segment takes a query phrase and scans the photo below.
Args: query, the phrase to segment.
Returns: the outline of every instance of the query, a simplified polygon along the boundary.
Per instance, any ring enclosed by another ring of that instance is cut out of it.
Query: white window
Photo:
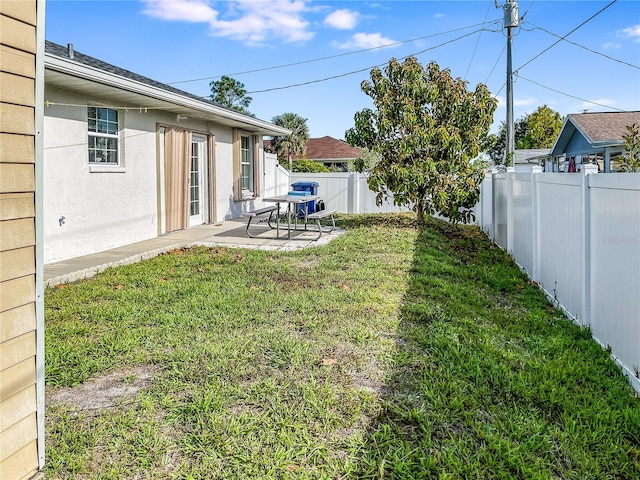
[[[233,164],[234,186],[234,200],[238,201],[249,200],[260,196],[259,157],[260,150],[259,137],[248,132],[239,130],[233,130]]]
[[[252,138],[247,135],[241,135],[241,143],[240,147],[241,153],[240,157],[241,163],[241,187],[243,196],[253,195],[254,189],[254,175],[253,166],[254,162],[253,153]]]
[[[110,165],[119,166],[118,151],[118,111],[113,109],[98,107],[88,107],[88,143],[89,165]]]

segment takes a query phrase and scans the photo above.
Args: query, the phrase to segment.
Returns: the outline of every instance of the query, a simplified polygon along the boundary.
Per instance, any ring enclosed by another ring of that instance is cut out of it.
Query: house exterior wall
[[[577,131],[571,138],[567,145],[567,147],[565,150],[565,155],[585,154],[594,151],[594,150],[588,141],[580,134]]]
[[[239,217],[251,202],[234,202],[233,197],[233,165],[232,128],[192,118],[178,121],[174,113],[159,111],[119,110],[119,152],[121,164],[118,168],[89,166],[88,159],[87,104],[115,104],[107,98],[89,98],[80,94],[49,85],[45,89],[45,97],[50,105],[45,109],[44,160],[45,196],[44,207],[45,264],[109,249],[156,237],[164,232],[164,179],[161,138],[158,133],[161,126],[176,126],[199,134],[215,136],[214,168],[215,186],[215,209],[211,216],[212,222]]]
[[[0,68],[0,326],[0,478],[23,479],[32,477],[44,463],[43,446],[43,378],[39,376],[42,359],[37,346],[42,344],[43,328],[38,320],[42,307],[37,243],[37,213],[36,178],[39,140],[36,135],[40,110],[36,103],[40,80],[39,66],[41,29],[38,25],[45,5],[42,1],[0,1],[0,52],[2,59]]]
[[[119,155],[122,167],[96,167],[88,165],[87,103],[90,99],[59,89],[46,87],[45,96],[48,101],[78,106],[54,105],[46,108],[44,128],[44,176],[45,180],[44,205],[45,264],[64,259],[104,250],[157,236],[157,197],[155,132],[156,128],[155,118],[147,114],[147,119],[141,119],[144,113],[119,111]]]

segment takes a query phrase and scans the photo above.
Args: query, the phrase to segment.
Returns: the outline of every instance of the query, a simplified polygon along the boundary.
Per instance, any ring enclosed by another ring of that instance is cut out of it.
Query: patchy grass
[[[476,228],[453,226],[433,219],[423,231],[415,230],[411,215],[340,216],[339,223],[349,231],[326,246],[289,254],[225,248],[178,250],[145,262],[109,270],[95,278],[46,290],[47,478],[182,478],[186,479],[241,478],[317,479],[332,478],[640,479],[640,403],[608,356],[590,337],[589,332],[566,321],[527,280],[504,252],[491,245]]]

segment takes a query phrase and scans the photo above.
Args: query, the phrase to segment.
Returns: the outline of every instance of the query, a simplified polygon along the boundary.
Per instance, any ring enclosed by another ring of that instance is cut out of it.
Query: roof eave
[[[86,80],[117,88],[154,99],[166,102],[215,117],[223,118],[239,128],[244,128],[263,135],[291,135],[291,130],[243,114],[172,92],[108,72],[53,55],[45,53],[45,68],[54,71]]]

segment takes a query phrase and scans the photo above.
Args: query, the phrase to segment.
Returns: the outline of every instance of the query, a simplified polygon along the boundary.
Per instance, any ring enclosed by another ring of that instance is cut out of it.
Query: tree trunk
[[[416,210],[417,218],[417,224],[421,226],[425,224],[424,208],[423,210],[422,206],[417,206]]]

